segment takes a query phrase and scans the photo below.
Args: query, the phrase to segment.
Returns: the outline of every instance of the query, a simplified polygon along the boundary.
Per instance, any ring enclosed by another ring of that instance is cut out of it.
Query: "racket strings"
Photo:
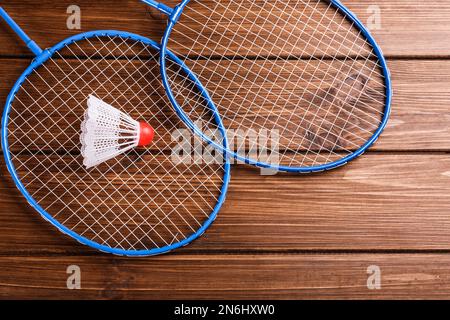
[[[66,221],[65,220],[65,222],[66,222]],[[75,227],[76,227],[76,226],[75,225]],[[151,231],[151,230],[150,229],[150,231]]]
[[[251,110],[247,108],[243,108],[247,110],[247,115]],[[284,129],[284,131],[290,131],[288,132],[292,133],[294,132],[287,129]],[[234,114],[237,116],[243,116],[236,112]],[[358,147],[358,145],[354,143],[353,142],[353,146]],[[332,152],[333,154],[338,155],[338,153],[334,152]],[[294,122],[291,122],[290,119],[288,120],[292,123],[290,124],[294,124]],[[353,134],[352,132],[348,131],[349,134]],[[180,96],[184,98],[184,96],[182,95]],[[348,153],[351,153],[349,150]],[[243,137],[245,136],[241,136],[239,137]],[[317,155],[321,155],[319,154],[317,153]],[[254,124],[256,121],[255,119]],[[360,128],[363,130],[365,129]],[[185,102],[184,105],[186,105]],[[221,102],[220,100],[219,103]],[[188,103],[187,105],[189,105]],[[312,122],[311,124],[313,124]],[[245,118],[245,115],[244,116]],[[265,123],[264,124],[265,126]]]
[[[288,32],[276,34],[277,38],[295,39],[295,43],[284,41],[282,47],[277,46],[277,40],[269,45],[254,44],[260,51],[255,53],[251,45],[246,50],[242,48],[247,38],[257,38],[262,28],[267,26],[251,27],[259,21],[246,21],[245,27],[248,33],[224,32],[217,38],[216,34],[219,27],[225,29],[248,18],[249,2],[228,1],[224,3],[196,2],[186,8],[180,23],[182,27],[173,29],[169,49],[187,57],[185,62],[199,77],[208,90],[223,117],[227,127],[257,127],[280,128],[282,138],[291,135],[282,146],[283,150],[297,153],[307,155],[296,162],[303,165],[304,160],[316,163],[328,161],[332,156],[342,158],[341,152],[349,154],[362,145],[380,125],[384,107],[385,87],[377,59],[370,45],[346,18],[328,4],[324,14],[323,1],[301,2],[303,13],[290,7],[290,16],[281,24],[284,29],[294,15],[300,16]],[[320,13],[322,19],[317,22],[323,29],[323,20],[328,20],[327,32],[309,30],[307,40],[302,38],[304,32],[298,30],[299,23],[305,29],[312,29],[309,16],[304,18],[307,8],[313,8],[315,14]],[[259,14],[265,12],[267,16],[264,20],[276,25],[280,18],[270,16],[274,9],[287,8],[287,4],[276,2],[272,4],[265,2],[259,8]],[[281,111],[275,118],[268,116],[264,118],[258,114],[271,114],[282,105],[285,110],[296,110],[299,101],[307,105],[296,112],[291,112],[285,117]],[[326,97],[330,91],[334,92],[334,104],[343,105],[335,117],[331,117],[333,104],[328,102]],[[327,127],[326,132],[320,132],[321,139],[310,138],[310,147],[301,148],[304,138],[320,135],[316,132]],[[301,60],[307,67],[299,68],[299,62],[286,58],[286,56],[310,57],[308,61]],[[305,78],[310,78],[307,89],[300,90],[299,83]],[[234,55],[224,54],[217,57],[217,49],[233,51]],[[203,34],[195,34],[195,23],[203,26]],[[311,52],[306,52],[314,38],[317,43]],[[283,92],[275,98],[275,103],[269,92]],[[217,79],[228,81],[228,86],[220,86]],[[261,60],[260,55],[265,52],[273,56]],[[295,52],[300,43],[305,47],[301,53]],[[287,56],[273,55],[276,48]],[[361,79],[366,79],[362,89],[357,90]],[[337,44],[334,56],[327,52]],[[259,59],[248,59],[249,53],[256,55]],[[187,30],[192,41],[186,41]],[[341,28],[337,31],[329,32],[337,26]],[[288,84],[295,88],[286,91]],[[329,42],[324,50],[322,42]],[[262,87],[265,82],[269,82],[269,87]],[[246,66],[249,62],[255,61],[250,67]],[[325,116],[319,117],[320,112],[325,112]],[[291,51],[286,50],[287,45],[292,47]],[[219,5],[223,11],[217,13]],[[264,7],[271,6],[271,12]],[[313,160],[308,153],[316,156]],[[298,36],[293,32],[302,32]],[[270,107],[262,106],[262,102]]]
[[[232,56],[233,59],[238,57],[236,54],[233,58]],[[288,79],[284,78],[286,79],[282,79],[285,80],[290,80]],[[243,57],[241,56],[243,55],[239,56],[239,57]],[[282,57],[278,57],[276,58],[280,58]],[[230,21],[232,21],[231,18]],[[269,54],[271,53],[270,51]],[[283,89],[285,88],[280,88]],[[228,38],[227,40],[229,40]],[[288,59],[287,61],[289,61]],[[257,76],[259,76],[258,74]],[[176,41],[175,40],[175,42],[176,42]],[[366,61],[367,63],[367,60]],[[214,71],[215,71],[215,70],[214,69]],[[340,70],[339,69],[339,71],[340,71]],[[383,83],[383,85],[384,85],[384,84]],[[320,89],[320,88],[319,87],[319,89]]]
[[[319,27],[325,18],[329,23],[326,29],[335,28],[342,28],[342,23],[347,20],[343,19],[339,24],[334,20],[337,15],[339,15],[338,11],[333,10],[333,18],[328,17],[325,13],[333,7],[329,4],[324,13],[323,10],[319,10],[318,7],[321,1],[313,1],[317,4],[313,7],[307,2],[296,2],[296,4],[304,5],[304,10],[301,12],[300,17],[304,17],[306,21],[303,25],[301,32],[305,32],[305,28],[311,29],[317,33],[318,30],[321,34],[321,38],[316,38],[314,33],[310,36],[309,41],[313,39],[319,42],[323,42],[324,40],[331,41],[337,41],[342,40],[341,47],[345,42],[349,42],[351,46],[343,46],[350,50],[353,47],[356,40],[362,40],[358,37],[362,34],[359,32],[354,34],[355,41],[348,40],[348,29],[345,36],[343,36],[337,32],[334,33],[332,38],[327,34],[317,29],[315,29],[308,25],[308,22],[316,22]],[[259,55],[264,56],[274,56],[274,48],[280,53],[275,55],[278,58],[288,57],[292,55],[295,57],[298,55],[293,54],[293,50],[290,54],[281,55],[286,51],[284,49],[287,44],[285,40],[281,38],[281,35],[274,34],[273,29],[277,28],[281,29],[281,33],[290,37],[295,37],[294,31],[296,30],[299,25],[300,19],[296,19],[295,25],[290,25],[292,30],[288,32],[284,32],[286,28],[282,28],[272,21],[267,18],[265,18],[263,22],[264,26],[260,27],[257,24],[256,20],[250,20],[246,17],[242,16],[241,11],[251,12],[247,8],[242,5],[241,6],[233,10],[233,17],[239,17],[252,25],[252,27],[258,27],[263,31],[266,29],[265,24],[273,25],[273,28],[269,35],[274,35],[276,40],[283,40],[283,47],[271,46],[269,51],[263,47],[260,50]],[[314,21],[311,17],[313,15],[306,15],[305,10],[308,8],[312,9],[316,13],[321,15],[321,21]],[[264,10],[264,6],[260,6],[261,10],[260,14],[273,15],[273,10],[279,9],[276,4],[272,4],[272,8],[270,11]],[[290,19],[293,18],[293,13],[295,13],[295,7],[289,10],[290,14],[287,19],[283,19],[281,15],[276,18],[278,22],[285,20],[287,25]],[[263,43],[267,44],[267,37],[263,37],[257,32],[252,31],[252,36],[260,39]],[[230,24],[237,24],[234,18],[230,18],[228,14],[224,14],[219,18],[228,20]],[[206,18],[206,16],[201,12],[192,7],[192,11],[197,15]],[[360,47],[365,49],[367,55],[372,55],[372,49],[364,48],[361,44]],[[237,33],[232,34],[239,38],[248,39],[238,33]],[[209,8],[203,3],[199,3],[204,9],[209,10]],[[324,56],[328,55],[325,49],[320,53]],[[224,34],[221,35],[228,40],[233,40]],[[241,56],[246,56],[242,54],[234,54],[234,57]],[[286,4],[285,10],[289,5],[289,0],[284,4]],[[355,59],[349,53],[346,57]],[[189,16],[186,17],[191,19],[195,22],[199,22]],[[263,55],[260,53],[265,50],[268,51]],[[376,61],[375,61],[378,67],[382,67]],[[303,39],[297,38],[298,41],[304,41]],[[271,3],[263,3],[266,5],[271,5]],[[211,21],[211,15],[207,18]],[[227,7],[225,11],[228,11],[229,7]],[[385,84],[380,82],[380,86]],[[351,26],[355,25],[352,21]],[[364,45],[367,43],[360,43]],[[251,5],[257,4],[256,2]],[[304,42],[305,45],[308,42]],[[316,49],[320,49],[317,46]],[[217,4],[219,5],[224,6],[221,4]],[[309,58],[310,54],[307,55]]]
[[[261,125],[264,127],[266,125],[267,121],[266,121]],[[287,88],[284,87],[281,89],[285,90]],[[324,141],[328,140],[327,139],[327,137],[325,137]],[[301,121],[303,122],[304,121],[304,117]],[[271,52],[269,52],[269,55],[273,53]],[[288,19],[290,18],[286,19],[286,21],[290,20]],[[270,89],[268,90],[270,91],[274,88]],[[320,148],[324,147],[322,146],[324,145],[320,146]],[[277,25],[275,23],[272,25]],[[276,102],[273,104],[276,105]],[[310,148],[313,146],[308,147]],[[232,21],[231,18],[230,21]],[[321,107],[320,105],[319,109]],[[270,110],[273,111],[273,110],[274,109]],[[294,133],[297,134],[297,133],[298,132]],[[312,143],[314,142],[312,141],[311,141]],[[281,19],[280,17],[279,20]],[[308,130],[310,129],[309,127]],[[266,19],[266,21],[267,21],[267,20]],[[346,38],[345,37],[345,39],[346,39]],[[286,43],[287,43],[287,42],[286,41]],[[272,46],[272,48],[273,48],[273,47]],[[284,51],[284,48],[283,49]],[[281,50],[280,49],[280,51],[281,51]],[[270,69],[270,71],[271,71],[271,70]],[[286,78],[286,80],[287,80],[287,79]],[[287,84],[287,81],[286,82]],[[333,82],[333,84],[334,84],[334,83]],[[328,111],[327,112],[328,114]],[[325,118],[324,117],[324,119],[325,119]],[[290,119],[289,118],[289,120],[290,120]],[[334,124],[334,123],[333,122],[333,124]],[[311,126],[311,125],[310,124],[310,126]],[[292,142],[292,141],[291,140],[291,142]],[[316,158],[317,160],[317,157]]]
[[[134,42],[124,45],[128,40],[115,38],[104,39],[97,38],[99,45],[86,39],[83,44],[90,44],[90,54],[77,43],[65,48],[73,59],[69,61],[60,53],[29,76],[20,89],[13,104],[9,137],[11,150],[20,150],[11,156],[18,172],[22,173],[21,179],[33,198],[64,225],[81,235],[105,245],[126,250],[138,250],[162,247],[187,238],[199,228],[212,211],[223,182],[223,167],[219,165],[178,166],[173,164],[165,152],[172,147],[171,140],[160,139],[159,150],[146,152],[139,150],[127,153],[122,159],[105,163],[102,167],[88,172],[80,170],[80,155],[68,156],[72,151],[79,151],[79,146],[73,143],[73,134],[77,134],[85,108],[85,97],[94,92],[101,95],[113,105],[122,106],[130,114],[139,118],[152,120],[156,118],[159,122],[155,128],[156,132],[169,134],[176,126],[163,110],[166,104],[163,91],[157,92],[153,80],[159,76],[158,64],[148,65],[153,61],[157,61],[157,54],[143,44]],[[23,142],[21,138],[28,133],[21,130],[22,124],[31,121],[22,117],[23,109],[28,109],[30,115],[35,114],[34,135],[45,134],[54,138],[44,142],[39,139]],[[24,152],[32,154],[36,150],[50,152],[50,156],[41,155],[21,160]],[[143,52],[151,58],[144,60],[140,57]],[[55,122],[49,129],[46,122]],[[91,56],[97,57],[95,61],[89,61]],[[71,118],[71,123],[66,122],[64,118]],[[69,151],[60,154],[59,149]],[[117,60],[123,61],[119,66]],[[53,95],[53,99],[46,98]]]
[[[270,52],[269,50],[266,54],[271,56],[272,57],[274,56],[272,51],[274,50],[272,49],[277,47],[275,46],[269,46],[272,48]],[[241,53],[242,54],[237,55],[236,53],[231,59],[239,58],[239,57],[244,58],[245,58],[245,55]],[[228,16],[223,16],[223,18],[225,18],[231,23],[235,23],[235,21],[234,20],[227,17]],[[221,37],[225,37],[227,41],[232,40],[234,40],[229,37],[227,38],[224,33]],[[287,59],[280,55],[274,57],[283,59]],[[284,52],[284,47],[283,48],[279,48],[279,50],[277,51]],[[345,41],[349,41],[346,36],[344,39]],[[287,42],[284,42],[284,46],[288,45],[287,44]],[[262,47],[260,51],[265,50],[267,50],[263,48]],[[241,49],[242,47],[242,42],[241,45],[238,49]],[[261,55],[262,52],[260,52],[256,55]],[[218,30],[212,30],[213,33],[217,31]],[[203,50],[206,50],[206,46],[205,47],[204,45]],[[384,83],[379,83],[379,84],[384,86]],[[253,35],[258,36],[260,36],[256,33]],[[353,42],[352,45],[353,48],[355,42]],[[288,56],[292,54],[293,56],[293,52],[291,52]],[[229,58],[228,56],[224,55],[224,57]],[[292,34],[288,34],[288,36],[292,36]],[[280,37],[280,36],[277,36],[279,41]],[[379,66],[379,64],[375,62],[376,65]],[[191,28],[190,29],[191,31],[195,31]],[[325,34],[324,32],[322,37],[326,35]],[[353,59],[356,62],[359,60]],[[298,40],[302,40],[303,39],[298,38]],[[355,40],[358,40],[358,38],[355,38]],[[323,39],[320,39],[320,41],[323,41]],[[200,54],[203,54],[203,52],[200,52]],[[327,52],[321,52],[324,54]],[[361,33],[358,33],[358,37],[360,34]],[[201,13],[197,13],[200,15],[201,15]],[[238,36],[239,36],[239,34],[235,34]],[[176,40],[173,41],[176,43]],[[198,44],[199,44],[199,42],[195,43]],[[347,31],[347,35],[349,34]],[[192,11],[196,12],[195,10]],[[337,13],[337,12],[338,11],[334,12]],[[295,49],[295,47],[292,48]],[[190,53],[186,54],[189,55],[189,54]],[[335,35],[337,34],[336,32]],[[311,58],[313,57],[312,55]]]
[[[178,95],[177,93],[177,97],[182,97],[181,101],[182,107],[187,106],[191,109],[193,105],[190,100],[186,100],[184,95]],[[237,134],[234,135],[234,138],[243,138],[247,137],[246,133],[245,132],[241,135],[239,134],[239,130],[236,130]],[[173,90],[176,91],[181,87],[180,85],[176,86],[172,83],[172,87],[173,87],[177,90]],[[238,146],[238,150],[242,150],[242,146]],[[338,155],[340,154],[336,152],[332,152],[333,154]],[[313,159],[311,158],[307,158],[309,157],[305,156],[306,159],[311,160]],[[236,113],[235,112],[236,115],[241,116],[240,114]],[[359,145],[354,144],[355,148]],[[289,131],[288,129],[284,129],[284,131]],[[247,109],[247,113],[248,113],[250,109]],[[315,154],[320,155],[319,153],[315,153]],[[233,136],[232,136],[228,138],[233,138]],[[243,141],[245,140],[243,139],[239,139]],[[350,153],[352,152],[348,151],[346,152]],[[290,131],[291,133],[294,131]],[[200,96],[199,94],[196,95]],[[214,130],[217,131],[217,130],[218,129]]]

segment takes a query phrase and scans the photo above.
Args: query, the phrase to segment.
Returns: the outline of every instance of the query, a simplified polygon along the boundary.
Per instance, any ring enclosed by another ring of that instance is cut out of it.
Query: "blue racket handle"
[[[140,0],[144,3],[164,13],[169,16],[171,16],[174,11],[172,8],[162,3],[158,2],[154,0]]]
[[[1,6],[0,8],[0,15],[8,24],[12,29],[24,42],[31,51],[37,56],[41,55],[43,51],[19,26],[8,14]]]

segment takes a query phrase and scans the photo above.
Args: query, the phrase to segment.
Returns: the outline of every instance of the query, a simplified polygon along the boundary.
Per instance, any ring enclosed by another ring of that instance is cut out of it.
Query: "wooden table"
[[[102,254],[80,245],[58,232],[30,208],[16,189],[2,162],[0,185],[0,298],[146,298],[152,299],[241,298],[259,299],[268,298],[295,299],[316,298],[450,298],[450,116],[450,2],[445,0],[414,1],[398,0],[345,0],[345,4],[365,22],[369,18],[368,7],[372,3],[381,7],[382,29],[372,31],[388,59],[394,87],[393,113],[387,129],[375,146],[364,156],[342,168],[321,174],[261,176],[252,167],[233,166],[231,184],[227,200],[217,220],[203,237],[184,249],[167,255],[147,258],[125,258]],[[139,1],[76,1],[82,11],[82,30],[67,30],[66,24],[68,1],[41,1],[38,8],[34,1],[6,1],[4,7],[43,48],[76,33],[93,29],[121,29],[159,39],[162,31],[161,26]],[[2,23],[0,35],[0,101],[2,105],[14,82],[29,62],[31,56]],[[80,266],[82,273],[81,290],[67,290],[67,268],[70,264]],[[368,267],[374,265],[381,269],[381,289],[368,290]]]

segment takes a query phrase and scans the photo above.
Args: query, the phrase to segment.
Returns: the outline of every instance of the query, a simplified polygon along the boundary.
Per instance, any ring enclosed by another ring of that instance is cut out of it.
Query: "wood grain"
[[[0,297],[10,299],[19,298],[34,299],[38,298],[81,299],[184,299],[297,299],[328,299],[337,298],[370,299],[390,298],[403,299],[446,299],[450,290],[450,257],[445,255],[409,254],[383,255],[378,254],[328,255],[203,255],[187,256],[178,254],[144,259],[130,259],[107,256],[79,257],[62,256],[54,257],[0,257]],[[78,265],[81,270],[81,290],[68,290],[66,286],[67,275],[66,270],[69,265]],[[367,267],[377,265],[381,271],[381,290],[371,290],[367,288]]]

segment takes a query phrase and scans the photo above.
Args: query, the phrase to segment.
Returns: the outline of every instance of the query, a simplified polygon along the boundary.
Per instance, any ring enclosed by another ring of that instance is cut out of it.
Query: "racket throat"
[[[33,63],[37,65],[41,65],[49,59],[51,58],[52,54],[49,50],[43,50],[33,61]]]

